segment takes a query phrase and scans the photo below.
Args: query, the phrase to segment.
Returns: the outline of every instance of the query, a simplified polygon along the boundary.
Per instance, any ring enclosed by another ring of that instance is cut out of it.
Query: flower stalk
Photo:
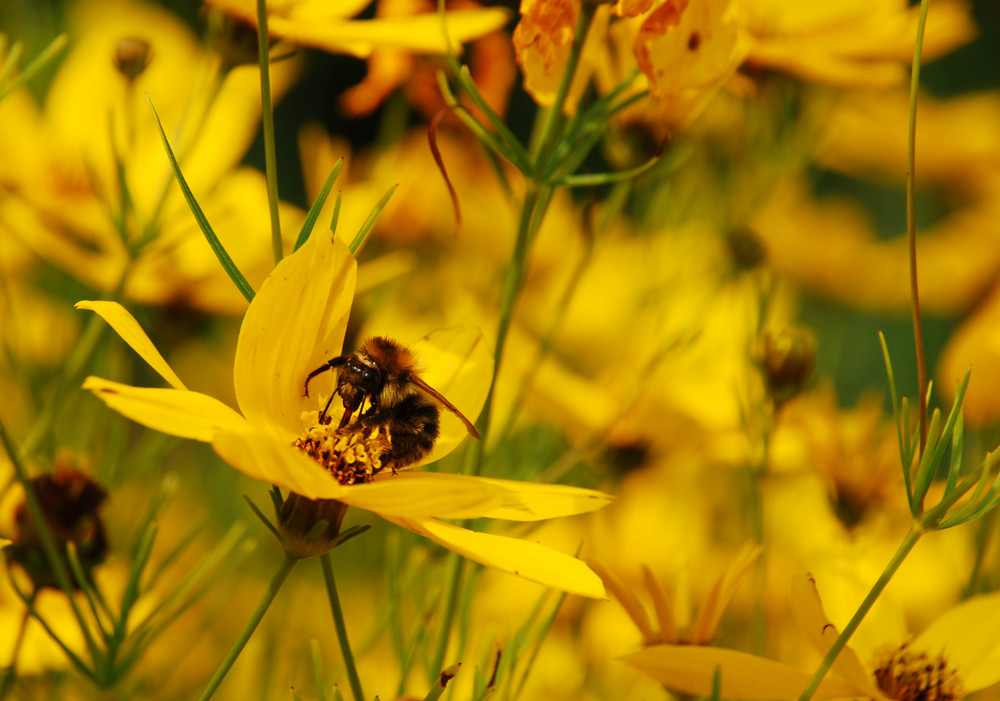
[[[325,552],[320,558],[335,628],[349,682],[355,701],[365,701],[365,697],[347,632],[345,620],[336,585],[330,554]]]
[[[198,701],[206,701],[212,697],[236,661],[266,613],[281,587],[295,565],[299,560],[286,552],[284,557],[278,569],[240,635],[214,675],[200,696]]]

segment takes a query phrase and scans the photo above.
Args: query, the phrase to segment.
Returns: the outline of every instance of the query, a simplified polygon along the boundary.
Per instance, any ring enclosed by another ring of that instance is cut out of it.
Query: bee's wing
[[[481,439],[480,435],[473,424],[464,414],[439,392],[426,383],[423,379],[414,374],[410,381],[415,385],[423,392],[431,397],[457,416],[463,422],[469,433],[477,439]]]

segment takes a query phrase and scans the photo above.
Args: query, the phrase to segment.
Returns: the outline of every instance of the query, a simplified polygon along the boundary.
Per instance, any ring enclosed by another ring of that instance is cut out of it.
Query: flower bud
[[[137,37],[125,37],[119,41],[116,46],[113,61],[116,68],[130,83],[135,81],[147,68],[152,59],[152,50],[150,44],[144,39]]]
[[[765,331],[763,347],[763,371],[769,395],[779,405],[785,402],[801,392],[811,377],[815,366],[816,347],[812,334],[804,328],[790,327],[775,334]]]
[[[292,492],[283,503],[279,512],[278,527],[283,548],[291,555],[300,559],[315,557],[326,553],[334,547],[348,505],[333,499],[310,499]]]

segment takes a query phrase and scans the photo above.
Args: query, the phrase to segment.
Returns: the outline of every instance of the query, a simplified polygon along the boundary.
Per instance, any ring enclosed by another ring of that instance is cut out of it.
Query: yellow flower
[[[787,72],[807,80],[845,87],[885,87],[902,82],[908,74],[905,67],[912,58],[918,8],[902,0],[853,0],[837,2],[803,3],[792,0],[735,0],[740,26],[746,34],[749,46],[748,62],[754,65]],[[946,0],[937,3],[928,16],[923,54],[924,60],[928,61],[970,40],[975,32],[967,5],[960,1]]]
[[[337,426],[338,412],[331,412],[332,422],[325,425],[317,419],[327,397],[303,397],[303,384],[309,373],[340,353],[355,285],[356,263],[341,240],[318,234],[276,267],[248,308],[240,330],[234,364],[235,390],[242,415],[210,396],[187,390],[135,321],[119,304],[83,301],[77,306],[98,312],[173,388],[139,388],[91,376],[84,385],[112,408],[143,425],[174,435],[209,443],[226,462],[251,477],[279,485],[309,499],[337,501],[368,510],[474,560],[550,586],[591,597],[605,596],[599,578],[579,560],[539,545],[497,535],[469,531],[438,519],[493,518],[530,521],[589,511],[607,504],[609,497],[593,490],[437,473],[375,474],[371,483],[341,484],[319,463],[291,445],[316,431]],[[475,417],[486,398],[491,361],[479,333],[466,329],[437,333],[412,347],[427,366],[421,377],[469,417]],[[456,446],[467,434],[460,420],[445,410],[441,417],[441,433],[431,452],[416,465],[436,460]]]
[[[969,599],[946,612],[913,640],[896,640],[883,647],[867,668],[851,646],[844,647],[813,698],[864,697],[881,701],[892,699],[899,701],[922,698],[947,700],[961,698],[963,694],[990,686],[1000,681],[1000,665],[995,664],[1000,648],[995,632],[1000,622],[1000,593]],[[643,649],[626,657],[626,661],[651,675],[672,689],[692,694],[706,695],[711,693],[714,673],[720,671],[721,696],[744,699],[796,699],[812,674],[791,666],[738,651],[718,648],[697,648],[662,645]],[[810,576],[797,579],[793,584],[791,599],[794,612],[816,652],[824,656],[840,633],[824,612],[814,581]]]
[[[711,645],[717,637],[717,629],[723,613],[735,594],[738,587],[760,554],[763,546],[748,544],[733,559],[712,588],[694,622],[681,620],[677,613],[690,610],[689,606],[675,607],[669,599],[665,588],[648,567],[643,568],[644,582],[653,604],[657,625],[653,624],[638,597],[609,571],[597,565],[593,565],[614,596],[624,608],[643,636],[643,643],[648,646],[663,643],[674,645],[698,646]]]
[[[441,17],[433,10],[410,16],[401,16],[395,11],[393,16],[367,20],[354,19],[372,0],[354,0],[332,3],[325,0],[269,0],[268,5],[268,30],[271,35],[331,52],[366,57],[378,48],[396,48],[425,53],[459,52],[463,43],[502,27],[509,17],[504,8],[490,8],[453,10],[446,13],[448,40],[446,44]],[[256,0],[206,0],[209,5],[256,26]]]
[[[221,271],[173,180],[159,134],[144,95],[148,94],[158,111],[190,185],[225,246],[251,283],[259,283],[271,268],[269,248],[252,244],[267,237],[266,186],[262,173],[238,165],[257,133],[260,105],[258,71],[247,66],[220,76],[217,57],[200,49],[195,35],[177,18],[161,8],[137,2],[94,2],[76,4],[68,22],[75,42],[56,72],[42,110],[25,89],[9,95],[0,105],[0,178],[5,184],[0,199],[4,213],[0,228],[16,236],[39,257],[61,268],[95,290],[111,290],[124,280],[126,297],[157,305],[177,301],[236,314],[246,302]],[[140,39],[149,45],[152,58],[142,74],[129,80],[113,65],[124,47]],[[296,71],[294,60],[274,66],[273,84],[276,99],[289,87]],[[299,214],[287,208],[281,213],[287,230]]]

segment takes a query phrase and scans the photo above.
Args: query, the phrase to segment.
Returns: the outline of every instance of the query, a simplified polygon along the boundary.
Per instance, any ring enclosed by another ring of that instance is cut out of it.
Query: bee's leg
[[[332,393],[323,409],[318,416],[318,422],[320,425],[324,425],[328,422],[327,417],[327,413],[331,405],[333,399],[336,395],[336,393]],[[342,420],[341,425],[342,427],[351,413],[346,411],[343,419]]]

